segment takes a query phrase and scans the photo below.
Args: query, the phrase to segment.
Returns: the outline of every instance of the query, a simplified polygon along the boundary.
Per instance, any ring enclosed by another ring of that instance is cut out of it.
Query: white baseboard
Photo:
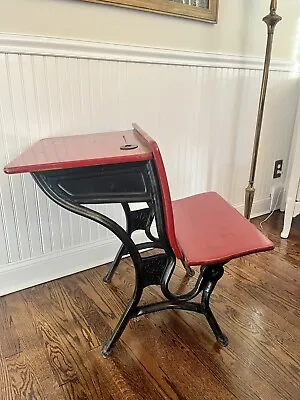
[[[295,204],[294,213],[294,217],[298,216],[300,213],[300,201],[296,201]]]
[[[271,201],[270,197],[267,198],[259,200],[253,202],[252,212],[251,214],[251,218],[254,218],[263,215],[268,214],[270,211],[270,201]],[[235,207],[242,215],[244,212],[244,203],[242,204],[236,205]]]
[[[116,239],[111,240],[99,243],[98,241],[57,252],[51,254],[36,258],[8,264],[0,268],[0,296],[4,295],[43,283],[69,275],[95,267],[112,261],[121,243]],[[135,238],[137,242],[144,239],[142,235],[136,234]]]

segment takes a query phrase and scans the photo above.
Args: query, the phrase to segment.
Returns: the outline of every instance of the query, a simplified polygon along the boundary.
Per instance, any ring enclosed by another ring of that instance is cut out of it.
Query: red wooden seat
[[[275,246],[232,206],[216,193],[212,192],[197,195],[171,202],[170,193],[163,161],[157,143],[134,123],[134,131],[152,148],[153,156],[156,166],[164,210],[165,228],[168,239],[176,257],[184,261],[184,264],[189,266],[225,264],[232,259],[253,253],[272,250]]]
[[[274,245],[259,231],[235,209],[230,205],[220,196],[214,192],[208,192],[172,202],[174,216],[176,237],[179,245],[184,255],[186,264],[190,266],[201,265],[222,264],[226,263],[232,259],[249,254],[273,249]]]

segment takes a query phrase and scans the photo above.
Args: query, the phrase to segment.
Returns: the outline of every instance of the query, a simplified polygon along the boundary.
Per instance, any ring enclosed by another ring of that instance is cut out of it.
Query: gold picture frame
[[[219,0],[208,0],[208,6],[206,7],[196,6],[198,5],[183,4],[178,0],[81,0],[83,1],[102,4],[112,5],[116,6],[136,9],[151,12],[176,16],[179,17],[199,20],[212,23],[217,23],[218,11],[218,6]]]

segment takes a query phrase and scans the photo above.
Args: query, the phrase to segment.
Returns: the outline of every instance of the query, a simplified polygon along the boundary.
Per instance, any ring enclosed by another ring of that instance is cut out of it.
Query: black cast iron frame
[[[74,213],[87,218],[102,225],[111,231],[121,240],[122,244],[103,282],[110,283],[122,257],[126,255],[131,257],[135,271],[135,289],[126,309],[111,336],[103,348],[102,353],[104,357],[108,355],[128,324],[129,320],[149,313],[170,309],[177,309],[191,311],[204,314],[218,342],[223,346],[227,346],[228,340],[221,330],[210,308],[210,297],[218,281],[224,273],[224,265],[220,264],[209,266],[202,266],[194,288],[187,293],[180,295],[176,295],[170,291],[169,286],[176,264],[176,259],[167,239],[164,221],[163,206],[156,168],[153,160],[139,163],[77,168],[62,170],[35,172],[31,174],[36,183],[47,196],[60,206]],[[85,206],[84,204],[104,204],[107,203],[121,203],[126,217],[126,230],[110,218]],[[151,285],[159,285],[167,300],[143,306],[138,306],[144,289]],[[136,245],[132,239],[132,233],[139,229],[143,229],[150,241]],[[140,210],[130,211],[129,203],[146,202],[149,207]],[[163,253],[152,255],[140,255],[140,250],[160,248]],[[154,219],[156,223],[157,237],[153,236],[150,229]],[[192,275],[193,271],[182,261],[188,275]],[[196,302],[192,300],[202,292],[201,300]]]

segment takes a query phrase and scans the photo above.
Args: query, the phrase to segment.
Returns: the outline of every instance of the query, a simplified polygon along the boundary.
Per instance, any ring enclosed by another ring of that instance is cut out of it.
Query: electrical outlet
[[[279,160],[275,161],[275,162],[273,174],[273,179],[278,178],[280,178],[282,174],[283,168],[283,160]]]
[[[270,204],[270,212],[271,212],[279,208],[280,208],[281,201],[284,189],[282,186],[273,186],[271,190],[271,194],[270,195],[271,199]]]

